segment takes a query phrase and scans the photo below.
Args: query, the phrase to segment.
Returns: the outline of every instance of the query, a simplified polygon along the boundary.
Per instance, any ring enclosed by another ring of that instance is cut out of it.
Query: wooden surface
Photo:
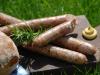
[[[97,51],[95,55],[96,61],[96,62],[100,62],[100,26],[97,26],[96,29],[98,33],[96,38],[93,40],[87,40],[82,37],[82,30],[85,30],[83,29],[90,25],[88,21],[85,16],[78,16],[77,18],[79,23],[79,27],[78,25],[73,33],[76,34],[74,33],[78,34],[76,38],[80,39],[81,40],[85,41],[94,45],[97,47]]]
[[[21,58],[20,64],[26,69],[27,69],[31,72],[41,72],[45,71],[43,72],[48,71],[52,71],[65,68],[68,69],[69,69],[76,64],[73,64],[66,62],[53,58],[52,58],[38,54],[33,53],[28,51],[24,49],[20,49],[20,51],[19,51],[22,56],[23,54],[22,60]],[[76,37],[74,38],[80,39],[84,41],[88,42],[96,46],[98,49],[97,54],[96,52],[95,56],[90,56],[88,57],[89,61],[89,62],[88,64],[80,65],[75,65],[78,66],[82,66],[80,67],[88,66],[89,66],[89,65],[93,67],[93,63],[94,65],[95,63],[100,61],[100,45],[99,47],[100,43],[100,31],[99,33],[100,26],[96,27],[97,31],[98,31],[98,35],[96,39],[91,41],[86,40],[82,37],[81,33],[83,29],[87,27],[89,24],[89,23],[85,16],[77,16],[77,19],[79,24],[76,28],[74,32],[71,34],[69,35],[74,37]]]

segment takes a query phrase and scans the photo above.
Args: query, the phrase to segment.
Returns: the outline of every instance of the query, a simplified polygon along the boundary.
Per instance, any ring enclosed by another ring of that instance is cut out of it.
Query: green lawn
[[[77,15],[86,15],[90,22],[92,26],[95,26],[100,24],[100,14],[99,16],[100,11],[99,4],[100,4],[100,0],[0,0],[0,11],[7,13],[13,16],[17,17],[21,19],[30,19],[42,17],[49,16],[58,15],[62,14],[69,13]]]
[[[100,24],[100,0],[0,0],[0,11],[16,17],[20,19],[26,20],[36,18],[51,16],[55,15],[59,15],[69,13],[67,14],[82,15],[86,15],[86,16],[90,22],[92,26],[96,26]],[[97,70],[94,71],[97,73],[93,74],[94,73],[90,74],[85,74],[88,75],[99,75],[100,73],[100,67],[99,69],[100,64],[99,66],[96,67],[98,67]]]

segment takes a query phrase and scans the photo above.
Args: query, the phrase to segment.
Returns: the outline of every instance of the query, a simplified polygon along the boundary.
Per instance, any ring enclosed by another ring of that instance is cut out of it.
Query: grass
[[[99,6],[100,4],[100,0],[0,0],[0,11],[16,17],[20,19],[25,20],[31,19],[44,17],[58,15],[64,14],[69,13],[67,14],[81,15],[85,15],[88,19],[90,21],[91,25],[95,27],[96,26],[100,24],[100,17],[99,13],[100,15],[100,10]],[[95,71],[94,73],[90,74],[85,74],[88,75],[99,75],[100,73],[100,67],[99,69],[100,64],[99,66],[96,67],[98,67]]]
[[[0,0],[0,11],[7,13],[18,18],[27,20],[28,19],[38,18],[48,16],[58,15],[62,14],[69,13],[76,15],[86,15],[92,26],[96,26],[100,24],[100,20],[99,19],[100,17],[99,12],[100,14],[100,10],[99,6],[100,0]]]

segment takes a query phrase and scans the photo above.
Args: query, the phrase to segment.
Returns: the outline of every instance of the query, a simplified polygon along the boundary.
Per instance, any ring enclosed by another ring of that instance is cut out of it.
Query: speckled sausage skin
[[[63,37],[61,38],[60,38],[54,41],[53,43],[59,46],[70,49],[71,50],[73,50],[87,55],[92,55],[96,53],[97,48],[89,43],[82,41],[72,37]]]
[[[50,45],[48,45],[48,46],[40,48],[38,47],[34,48],[33,46],[24,46],[34,52],[38,52],[38,53],[47,55],[48,56],[54,57],[59,59],[64,60],[68,62],[70,62],[78,64],[82,64],[87,63],[87,59],[86,56],[80,53],[73,51],[68,50],[70,49],[66,49],[54,46]],[[71,20],[73,17],[74,16],[70,17],[70,14],[68,18],[68,14],[66,19],[69,20],[67,19]],[[9,23],[12,24],[12,22]],[[61,19],[60,17],[59,20]],[[6,20],[6,17],[5,18]],[[64,18],[65,18],[65,17],[64,16]],[[38,19],[37,20],[38,22]],[[57,19],[57,21],[58,21],[58,20]],[[61,22],[61,21],[60,20],[60,22]],[[73,55],[73,56],[72,57],[72,55]]]
[[[7,16],[3,14],[3,18],[2,18],[2,15],[0,15],[1,18],[0,19],[1,21],[0,21],[0,24],[4,24],[4,22],[9,22],[9,24],[11,24],[11,25],[4,26],[0,28],[0,31],[1,31],[7,34],[7,35],[10,35],[11,34],[11,31],[14,27],[18,27],[21,28],[22,27],[22,28],[25,28],[30,26],[32,29],[37,29],[40,28],[42,26],[48,28],[48,27],[53,27],[55,26],[58,25],[66,21],[68,21],[76,17],[74,15],[66,14],[65,15],[55,16],[54,17],[40,18],[40,19],[33,19],[33,20],[29,20],[29,21],[23,21],[23,22],[19,23],[20,20],[18,20],[11,17]],[[15,20],[16,20],[16,23],[13,23],[13,20],[14,20],[14,22],[15,22]],[[5,21],[2,21],[2,20],[5,20]],[[10,19],[8,20],[8,18]],[[6,25],[7,23],[5,23]],[[18,22],[18,23],[17,22]]]
[[[18,23],[22,22],[22,21],[14,17],[8,15],[0,12],[0,23],[1,25],[0,26],[12,24]]]
[[[73,32],[74,29],[76,24],[76,19],[73,19],[73,20],[66,22],[63,23],[50,29],[45,32],[41,34],[35,38],[33,40],[32,46],[42,46],[46,45],[50,42],[55,40],[56,39],[61,37],[69,33]]]
[[[19,54],[17,48],[14,43],[8,36],[1,32],[0,33],[0,75],[9,75],[9,73],[10,73],[15,69],[17,64],[18,64],[19,58]]]
[[[77,64],[85,64],[89,61],[88,60],[84,54],[73,51],[71,51],[71,50],[58,47],[50,45],[40,48],[38,47],[35,47],[37,48],[30,46],[25,47],[34,52],[35,52],[48,56],[52,57],[63,60],[69,62]]]

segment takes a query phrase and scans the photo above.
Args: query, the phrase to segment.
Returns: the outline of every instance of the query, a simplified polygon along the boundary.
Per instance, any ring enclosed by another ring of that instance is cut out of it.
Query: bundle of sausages
[[[35,52],[52,57],[63,60],[69,62],[77,64],[85,64],[89,61],[88,60],[86,56],[87,55],[94,55],[96,52],[96,47],[88,43],[77,39],[72,37],[66,37],[65,35],[70,33],[74,31],[76,25],[78,24],[77,21],[76,17],[73,15],[67,14],[58,16],[43,18],[30,20],[28,21],[23,21],[16,18],[10,16],[3,13],[0,13],[0,25],[1,23],[0,31],[4,33],[9,36],[11,35],[11,33],[12,29],[16,27],[21,28],[25,28],[29,27],[33,29],[38,29],[42,26],[41,25],[46,28],[51,27],[53,27],[44,32],[38,36],[34,39],[33,38],[32,42],[22,47],[28,48],[26,49],[33,51],[31,52]]]

